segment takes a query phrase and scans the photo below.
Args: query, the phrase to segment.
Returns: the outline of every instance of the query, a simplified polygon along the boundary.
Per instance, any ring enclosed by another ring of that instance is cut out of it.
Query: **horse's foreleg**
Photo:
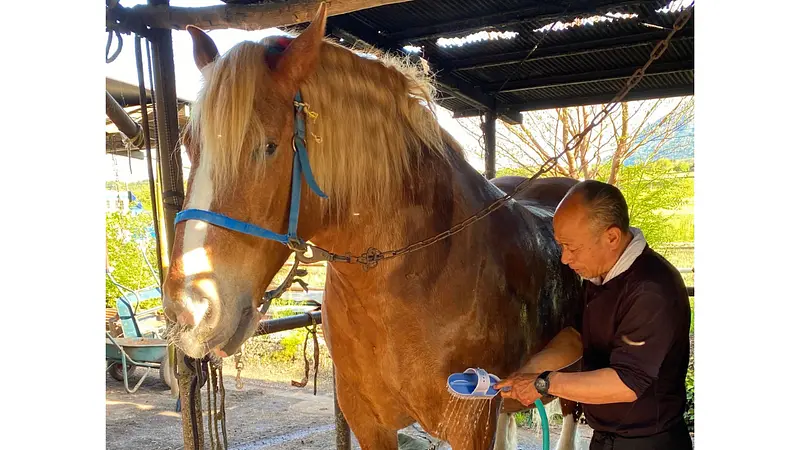
[[[385,427],[376,422],[376,414],[360,399],[360,395],[351,388],[346,380],[342,379],[337,372],[336,377],[336,393],[339,406],[347,422],[357,439],[361,449],[366,450],[398,450],[397,430]]]
[[[499,415],[493,450],[517,450],[517,431],[516,422],[513,414],[506,413],[502,413]]]
[[[577,403],[567,400],[559,399],[562,413],[563,421],[562,430],[556,449],[559,450],[574,450],[577,436],[577,426],[581,413],[579,405]]]

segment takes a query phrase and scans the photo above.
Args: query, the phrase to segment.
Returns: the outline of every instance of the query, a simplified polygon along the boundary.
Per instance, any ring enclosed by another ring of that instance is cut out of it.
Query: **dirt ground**
[[[312,383],[303,388],[291,387],[289,379],[302,379],[302,364],[289,371],[278,374],[275,370],[256,367],[246,368],[243,373],[244,389],[235,390],[235,372],[226,360],[225,376],[228,447],[232,450],[277,450],[300,449],[318,450],[335,448],[335,436],[333,394],[329,368],[326,363],[321,367],[317,395],[313,396]],[[152,371],[136,394],[128,394],[121,383],[107,375],[106,402],[106,435],[107,449],[182,449],[181,413],[175,412],[176,400],[165,385],[161,383],[156,372]],[[541,449],[541,434],[520,426],[518,430],[518,449],[537,450]],[[401,432],[415,437],[426,448],[429,437],[413,425]],[[591,430],[581,425],[577,450],[587,449]],[[561,428],[554,423],[551,427],[551,447],[555,447]],[[146,369],[138,368],[133,378],[136,383]],[[360,449],[354,435],[352,441],[354,449]],[[450,449],[445,443],[435,449]],[[208,418],[204,415],[204,427]],[[202,396],[205,402],[205,388]]]

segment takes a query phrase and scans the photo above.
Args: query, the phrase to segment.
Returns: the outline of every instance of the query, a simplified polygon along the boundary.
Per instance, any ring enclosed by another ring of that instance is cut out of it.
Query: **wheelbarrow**
[[[177,384],[169,360],[167,340],[163,339],[156,333],[142,333],[137,319],[137,315],[128,299],[133,299],[139,305],[143,298],[152,298],[162,295],[158,287],[137,291],[127,288],[116,281],[107,269],[107,276],[123,296],[117,298],[117,306],[124,336],[114,337],[106,331],[106,348],[107,372],[116,380],[124,383],[127,392],[132,393],[136,392],[148,375],[151,369],[158,369],[160,378],[163,383],[170,387],[173,392],[177,392]],[[142,367],[146,369],[145,373],[133,389],[129,388],[129,379],[134,373],[137,367]]]
[[[150,373],[150,369],[158,369],[161,381],[168,386],[171,386],[172,376],[167,349],[167,341],[160,339],[156,339],[135,337],[131,338],[125,337],[114,338],[106,331],[106,349],[107,371],[116,379],[123,382],[127,392],[132,393],[136,392]],[[132,389],[129,386],[129,378],[134,372],[136,367],[142,367],[146,369],[144,375]]]

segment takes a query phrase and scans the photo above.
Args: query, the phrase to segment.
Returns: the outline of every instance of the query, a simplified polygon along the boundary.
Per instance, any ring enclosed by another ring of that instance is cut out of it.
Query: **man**
[[[683,419],[686,401],[685,380],[688,365],[690,310],[686,288],[678,271],[667,261],[648,246],[640,230],[630,227],[626,201],[619,190],[612,185],[592,180],[579,183],[570,190],[557,208],[553,221],[555,237],[562,249],[562,261],[584,279],[583,310],[577,322],[579,329],[566,328],[519,371],[497,385],[503,396],[530,405],[544,394],[581,403],[588,423],[595,430],[589,450],[612,449],[662,449],[679,450],[692,448],[691,439]],[[581,358],[581,372],[558,372]]]

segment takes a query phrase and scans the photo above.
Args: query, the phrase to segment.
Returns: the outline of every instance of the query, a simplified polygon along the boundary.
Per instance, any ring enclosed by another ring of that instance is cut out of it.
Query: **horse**
[[[273,37],[257,42],[241,42],[221,56],[210,36],[191,26],[194,58],[204,82],[182,138],[191,163],[183,211],[206,212],[179,217],[164,294],[165,313],[174,325],[171,339],[188,357],[231,356],[254,331],[267,305],[261,297],[288,257],[307,241],[338,255],[359,254],[371,248],[397,249],[445,231],[505,195],[469,165],[458,142],[441,128],[432,107],[435,90],[425,69],[397,57],[376,53],[370,57],[325,39],[326,9],[324,3],[309,26],[295,38]],[[416,422],[430,434],[449,443],[453,449],[515,448],[515,421],[498,396],[479,409],[473,400],[454,400],[446,389],[447,375],[477,366],[502,378],[517,370],[564,327],[573,326],[578,312],[579,278],[560,261],[560,250],[553,237],[552,216],[558,197],[548,199],[510,199],[494,212],[456,234],[414,251],[365,266],[349,258],[329,260],[322,309],[323,331],[335,368],[336,396],[341,409],[362,449],[397,449],[398,431]],[[574,432],[559,444],[562,449],[573,448]],[[246,224],[237,231],[230,223]]]

